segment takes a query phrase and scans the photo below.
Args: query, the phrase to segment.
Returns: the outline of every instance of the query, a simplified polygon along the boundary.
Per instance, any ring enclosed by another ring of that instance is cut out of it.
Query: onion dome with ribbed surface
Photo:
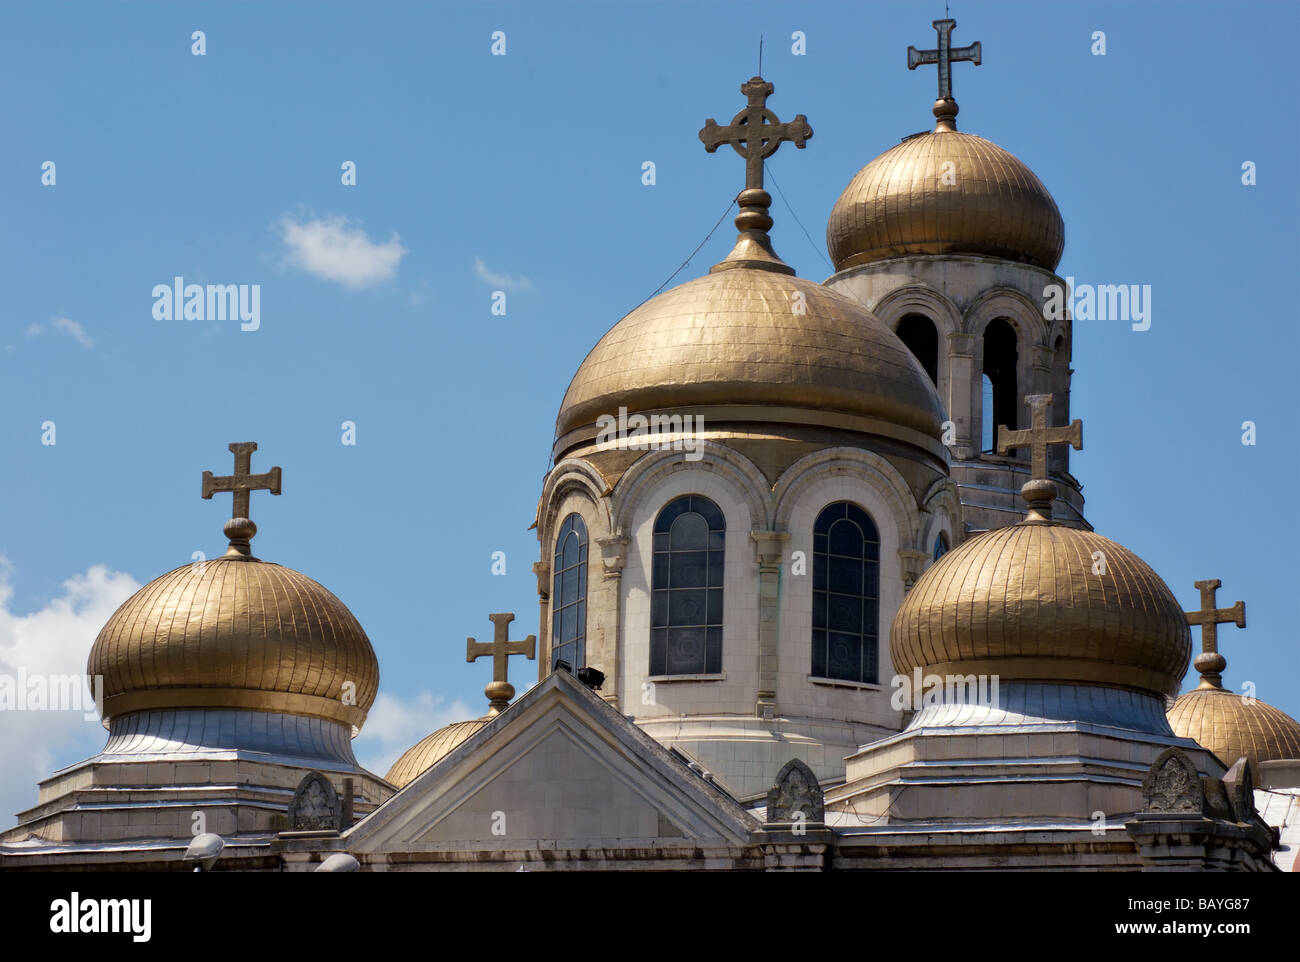
[[[584,359],[566,391],[556,421],[556,456],[597,435],[600,419],[627,413],[678,411],[687,407],[717,410],[716,420],[825,425],[829,418],[858,431],[889,436],[944,455],[937,441],[946,415],[933,383],[912,353],[886,325],[857,302],[812,281],[802,279],[774,253],[769,236],[771,195],[762,187],[762,166],[747,162],[746,187],[738,194],[737,241],[731,253],[702,277],[681,284],[635,308],[606,333]],[[799,144],[813,135],[802,115],[780,128],[761,102],[773,89],[758,77],[741,86],[751,104],[725,131],[710,121],[699,134],[710,151],[727,142],[749,157],[738,145],[759,122],[775,132],[762,141],[765,158],[785,139]]]
[[[1190,656],[1190,633],[1179,602],[1162,579],[1131,550],[1093,532],[1059,525],[1050,521],[1050,504],[1056,490],[1052,483],[1036,479],[1024,487],[1034,496],[1026,520],[975,536],[942,557],[919,578],[898,611],[891,630],[891,653],[896,672],[909,673],[919,666],[925,673],[998,676],[1001,680],[1091,684],[1163,694],[1176,693]]]
[[[365,632],[347,607],[325,587],[293,569],[245,556],[228,556],[179,567],[142,587],[111,616],[91,648],[87,673],[104,677],[104,718],[147,709],[231,708],[264,710],[319,717],[360,727],[378,692],[378,662]]]
[[[384,779],[393,785],[402,788],[454,750],[476,733],[492,719],[490,715],[478,719],[452,723],[428,735],[409,749],[392,765]]]
[[[847,186],[832,209],[827,228],[827,248],[837,271],[892,257],[922,254],[977,254],[1030,264],[1051,271],[1059,264],[1064,246],[1064,223],[1054,199],[1032,170],[1009,152],[984,138],[957,131],[951,119],[941,115],[935,131],[910,136],[863,167]]]
[[[1285,759],[1300,759],[1300,723],[1282,711],[1262,701],[1219,688],[1193,690],[1179,697],[1168,713],[1168,719],[1175,733],[1182,737],[1191,738],[1216,755],[1225,765],[1230,766],[1243,757],[1247,758],[1256,782],[1260,777],[1257,765],[1262,762]]]
[[[1260,781],[1259,763],[1281,760],[1300,760],[1300,723],[1282,711],[1254,697],[1247,697],[1223,688],[1222,675],[1227,665],[1226,659],[1218,649],[1218,624],[1233,621],[1240,628],[1246,627],[1244,602],[1238,601],[1231,609],[1216,609],[1215,594],[1221,583],[1216,579],[1196,582],[1202,597],[1201,611],[1187,614],[1187,619],[1201,626],[1203,649],[1192,664],[1202,675],[1197,688],[1179,697],[1168,712],[1168,720],[1176,734],[1192,739],[1215,754],[1227,767],[1246,757],[1256,782]]]
[[[103,677],[103,721],[135,712],[156,710],[231,709],[283,713],[347,724],[359,730],[378,692],[378,661],[365,631],[345,605],[322,585],[294,570],[253,557],[250,544],[258,528],[248,517],[250,491],[265,490],[280,494],[280,467],[259,476],[251,473],[250,460],[257,443],[243,442],[229,445],[237,461],[234,475],[218,478],[204,472],[203,498],[222,492],[234,493],[234,515],[223,528],[231,543],[225,556],[180,566],[145,585],[123,603],[99,632],[88,657],[87,674]]]

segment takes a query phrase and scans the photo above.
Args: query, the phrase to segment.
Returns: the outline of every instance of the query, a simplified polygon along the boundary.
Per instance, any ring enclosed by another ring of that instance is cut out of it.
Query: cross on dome
[[[493,680],[485,689],[485,694],[488,698],[490,707],[489,715],[497,715],[507,707],[515,692],[514,686],[508,682],[508,656],[521,654],[534,661],[536,637],[530,634],[523,641],[508,641],[508,627],[515,617],[514,613],[493,613],[488,616],[494,625],[494,637],[491,643],[478,643],[474,637],[467,638],[467,662],[472,663],[481,657],[489,656],[493,657]]]
[[[748,105],[734,116],[729,126],[721,127],[710,117],[698,134],[708,153],[714,153],[720,145],[729,144],[740,155],[746,159],[746,190],[764,189],[763,160],[777,151],[783,142],[793,142],[798,149],[803,149],[814,133],[803,114],[797,115],[791,122],[782,123],[773,112],[766,107],[766,98],[774,93],[774,85],[758,76],[741,85],[741,92],[748,97]]]
[[[1216,591],[1222,585],[1219,579],[1195,581],[1194,586],[1200,590],[1201,606],[1200,610],[1185,613],[1189,626],[1199,625],[1202,630],[1202,652],[1194,660],[1193,665],[1201,674],[1200,689],[1222,689],[1221,674],[1226,666],[1226,660],[1217,648],[1217,625],[1231,623],[1242,629],[1246,627],[1244,601],[1239,600],[1230,608],[1216,608]]]
[[[1050,446],[1068,444],[1076,450],[1082,450],[1082,421],[1076,418],[1069,426],[1047,427],[1048,411],[1052,404],[1052,395],[1039,394],[1025,396],[1025,403],[1031,410],[1031,425],[1028,429],[1014,430],[999,424],[997,452],[1001,455],[1009,454],[1014,449],[1028,447],[1031,452],[1031,480],[1022,487],[1022,495],[1030,507],[1029,520],[1051,520],[1051,503],[1057,495],[1057,486],[1048,479],[1047,453]]]
[[[774,93],[774,86],[758,75],[741,85],[741,92],[747,96],[747,106],[735,115],[728,126],[720,126],[710,117],[699,132],[699,137],[707,152],[714,153],[720,145],[728,144],[746,160],[745,187],[736,198],[741,208],[734,222],[740,234],[735,248],[725,260],[711,268],[711,272],[741,267],[754,268],[793,275],[794,271],[775,255],[767,232],[774,222],[768,213],[772,197],[764,188],[764,160],[776,152],[782,143],[790,142],[802,150],[814,134],[804,115],[800,114],[788,123],[782,123],[766,105],[766,98]]]
[[[233,495],[231,520],[225,524],[225,532],[230,539],[230,548],[227,554],[250,555],[249,541],[256,533],[257,527],[250,519],[250,493],[255,490],[268,490],[275,496],[281,495],[281,468],[277,466],[261,474],[251,474],[251,455],[258,447],[257,442],[236,442],[228,445],[235,458],[234,474],[227,476],[214,476],[211,471],[204,471],[202,479],[202,498],[206,500],[220,492],[229,492]]]
[[[955,130],[955,118],[958,112],[957,104],[952,95],[951,76],[951,62],[971,62],[977,66],[981,64],[982,47],[980,42],[976,41],[965,47],[951,48],[951,34],[957,25],[956,21],[951,19],[933,20],[932,25],[938,35],[938,48],[930,50],[920,50],[910,45],[908,49],[908,69],[912,70],[921,65],[938,65],[938,97],[933,112],[938,120],[936,130]]]

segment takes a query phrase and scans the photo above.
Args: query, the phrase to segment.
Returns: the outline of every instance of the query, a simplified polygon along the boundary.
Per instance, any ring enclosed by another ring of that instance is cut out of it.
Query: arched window
[[[1051,424],[1056,425],[1067,425],[1070,421],[1069,412],[1070,372],[1069,365],[1070,357],[1065,338],[1062,334],[1055,341],[1051,372],[1051,386],[1053,401],[1051,412]],[[1048,448],[1048,464],[1050,473],[1061,474],[1068,472],[1068,445],[1055,445]]]
[[[712,501],[697,494],[679,497],[664,507],[655,521],[653,539],[652,606],[649,673],[653,675],[714,674],[722,671],[723,588],[725,521],[722,512]]]
[[[897,330],[897,335],[915,356],[927,373],[933,383],[937,386],[938,376],[938,358],[939,354],[938,333],[932,321],[926,316],[914,313],[906,315],[900,320]]]
[[[1004,425],[1011,429],[1018,428],[1020,402],[1017,381],[1018,352],[1014,328],[1004,318],[997,318],[988,324],[984,332],[983,371],[991,386],[991,404],[986,403],[982,411],[985,451],[997,451],[997,426]]]
[[[868,515],[855,504],[842,501],[827,506],[816,518],[813,537],[814,557],[812,639],[812,676],[866,683],[877,683],[879,568],[879,539],[877,529]]]
[[[990,412],[993,412],[993,387],[990,379],[986,373],[982,378],[982,396],[981,409],[983,413],[981,430],[982,442],[981,450],[985,452],[995,451],[995,424]]]
[[[551,671],[561,659],[575,670],[585,666],[585,631],[588,543],[587,530],[581,517],[575,513],[568,516],[563,523],[556,540],[553,567],[551,655]]]
[[[940,530],[936,537],[933,548],[933,560],[936,561],[949,551],[949,546],[946,534]]]

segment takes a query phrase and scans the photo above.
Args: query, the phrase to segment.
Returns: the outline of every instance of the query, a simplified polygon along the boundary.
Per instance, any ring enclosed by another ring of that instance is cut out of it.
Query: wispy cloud
[[[94,340],[89,337],[81,324],[73,320],[63,317],[56,317],[51,323],[51,328],[58,332],[66,334],[74,339],[82,346],[88,348],[93,346]]]
[[[82,347],[89,348],[93,346],[94,341],[87,333],[83,325],[78,322],[61,316],[52,319],[49,325],[49,329],[54,332],[64,334],[76,340]],[[24,331],[29,336],[39,336],[45,332],[45,328],[39,323],[32,323]]]
[[[76,675],[85,671],[87,657],[96,635],[110,616],[140,585],[128,575],[96,565],[62,583],[62,593],[39,610],[23,615],[11,610],[13,565],[0,555],[0,673],[16,679],[20,667],[29,678],[35,675]],[[36,782],[58,768],[89,756],[103,746],[106,735],[98,721],[86,721],[81,711],[24,711],[0,711],[0,770],[7,774],[0,782],[0,828],[12,823],[12,814],[35,805],[37,796]]]
[[[526,291],[533,287],[528,277],[492,272],[480,257],[475,256],[475,274],[482,280],[495,288],[508,291]]]
[[[300,222],[286,214],[279,223],[281,238],[286,248],[286,263],[313,275],[356,290],[395,278],[401,259],[408,252],[395,232],[387,242],[376,243],[359,227],[351,226],[346,218],[341,216]]]
[[[480,715],[458,699],[448,702],[444,697],[425,690],[409,700],[380,692],[369,713],[361,735],[356,743],[358,757],[363,766],[382,777],[402,753],[427,735],[452,722],[469,720]]]

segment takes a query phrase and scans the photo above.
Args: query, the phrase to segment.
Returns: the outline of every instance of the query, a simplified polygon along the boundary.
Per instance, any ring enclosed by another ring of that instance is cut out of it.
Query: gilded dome
[[[1237,693],[1220,688],[1202,687],[1181,695],[1167,714],[1176,735],[1192,739],[1216,755],[1225,765],[1230,766],[1242,757],[1248,758],[1255,781],[1259,780],[1258,763],[1281,759],[1300,759],[1300,723],[1280,710],[1257,699],[1248,700]]]
[[[329,590],[299,572],[245,555],[232,554],[180,567],[143,586],[113,614],[98,635],[88,658],[87,673],[104,677],[104,718],[155,708],[215,708],[259,710],[317,717],[360,727],[377,694],[379,674],[377,660],[364,630],[349,610]]]
[[[945,416],[935,388],[908,348],[875,316],[851,300],[816,283],[774,270],[741,267],[719,270],[677,286],[633,310],[601,338],[582,363],[567,390],[557,419],[556,436],[596,423],[600,415],[617,416],[621,405],[633,412],[707,405],[767,405],[840,412],[879,420],[937,439]]]
[[[478,719],[452,723],[428,735],[405,752],[392,766],[385,777],[386,781],[399,788],[404,787],[462,744],[492,720],[490,715]]]
[[[827,246],[837,271],[900,255],[968,253],[1002,258],[1055,270],[1064,249],[1064,224],[1054,199],[1033,171],[1006,150],[980,137],[950,129],[941,129],[909,137],[862,168],[838,198],[827,225]]]
[[[1180,604],[1162,579],[1132,551],[1095,533],[1035,520],[1031,519],[973,537],[941,558],[919,578],[895,616],[891,632],[891,651],[895,670],[903,675],[920,666],[926,673],[999,675],[1001,680],[1095,684],[1164,694],[1177,692],[1190,658],[1190,633]]]

